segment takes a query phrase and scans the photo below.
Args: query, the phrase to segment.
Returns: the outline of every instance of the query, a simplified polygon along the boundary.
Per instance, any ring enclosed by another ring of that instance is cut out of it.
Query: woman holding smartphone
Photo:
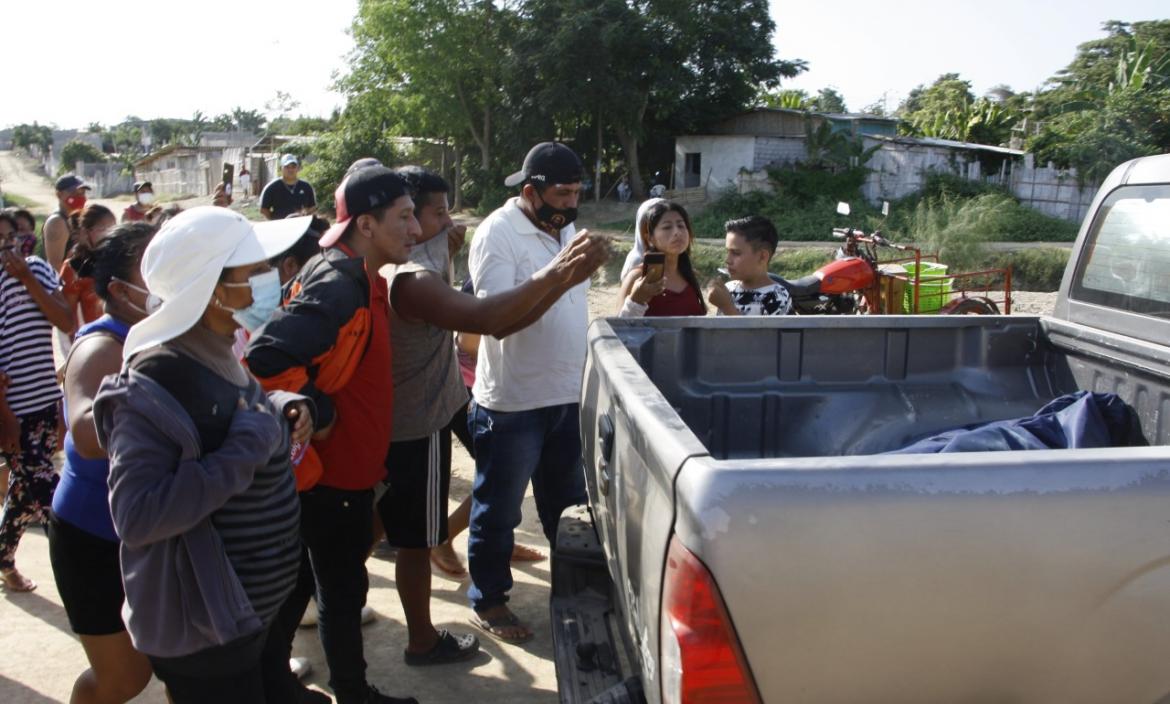
[[[705,315],[707,311],[689,255],[694,236],[689,215],[682,205],[667,201],[659,201],[640,211],[636,225],[637,235],[646,253],[641,264],[632,268],[622,279],[620,317],[648,317]]]

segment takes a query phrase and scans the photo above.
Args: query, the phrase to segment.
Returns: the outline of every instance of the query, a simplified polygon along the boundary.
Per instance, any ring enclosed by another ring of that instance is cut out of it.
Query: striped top
[[[290,470],[287,445],[265,466],[256,470],[252,484],[242,493],[234,496],[220,509],[212,514],[211,519],[223,542],[228,558],[252,604],[254,610],[264,623],[272,622],[296,580],[300,565],[299,502]]]
[[[57,383],[52,344],[52,326],[22,283],[0,267],[0,369],[9,376],[10,381],[6,396],[8,404],[14,414],[21,416],[40,411],[56,403],[61,397],[61,390]],[[59,280],[46,261],[31,255],[26,261],[36,280],[49,292],[59,289]]]

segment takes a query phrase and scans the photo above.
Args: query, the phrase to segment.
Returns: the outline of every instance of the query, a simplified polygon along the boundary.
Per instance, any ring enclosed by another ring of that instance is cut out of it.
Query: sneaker
[[[414,653],[404,650],[404,661],[409,666],[423,666],[447,664],[465,660],[475,655],[479,650],[480,644],[477,637],[470,634],[456,635],[441,629],[438,633],[439,638],[435,645],[432,649],[424,653]]]
[[[294,657],[289,660],[290,670],[299,682],[312,673],[312,665],[308,658],[300,657]]]
[[[418,704],[418,700],[412,697],[404,698],[393,697],[383,694],[375,687],[371,685],[369,688],[366,701],[367,704]]]

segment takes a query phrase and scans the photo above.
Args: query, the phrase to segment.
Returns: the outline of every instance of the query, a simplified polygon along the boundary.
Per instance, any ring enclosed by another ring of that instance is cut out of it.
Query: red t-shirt
[[[370,278],[371,295],[370,304],[371,320],[370,339],[365,353],[346,386],[331,396],[337,413],[336,423],[327,440],[313,442],[325,470],[319,484],[345,490],[371,489],[386,476],[385,463],[392,435],[393,400],[392,359],[387,282],[382,276],[376,274]]]
[[[146,211],[140,211],[132,204],[124,209],[121,220],[123,223],[130,222],[137,222],[144,221],[146,216]]]
[[[649,317],[678,316],[700,316],[706,314],[706,308],[697,295],[692,286],[688,284],[682,292],[676,292],[666,289],[663,293],[651,299],[644,316]]]

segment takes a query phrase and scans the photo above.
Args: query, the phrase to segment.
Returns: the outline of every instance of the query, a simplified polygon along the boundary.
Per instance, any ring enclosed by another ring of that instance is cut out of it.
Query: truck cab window
[[[1073,299],[1155,317],[1170,318],[1170,185],[1125,186],[1116,190],[1104,202],[1086,243],[1087,256],[1082,259],[1075,274],[1071,294]]]

